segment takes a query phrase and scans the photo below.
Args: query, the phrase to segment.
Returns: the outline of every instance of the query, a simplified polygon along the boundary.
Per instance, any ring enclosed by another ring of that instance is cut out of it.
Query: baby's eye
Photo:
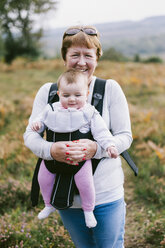
[[[76,94],[76,98],[77,97],[81,96],[81,94]]]
[[[70,96],[68,94],[64,94],[64,95],[62,96],[66,98]]]

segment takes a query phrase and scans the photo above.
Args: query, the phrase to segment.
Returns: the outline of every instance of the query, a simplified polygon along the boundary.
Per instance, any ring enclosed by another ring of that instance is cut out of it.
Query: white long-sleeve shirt
[[[132,142],[132,137],[130,119],[129,113],[128,106],[125,96],[121,88],[117,82],[112,79],[107,80],[104,97],[103,104],[103,111],[102,116],[109,130],[113,133],[114,139],[114,143],[118,150],[119,154],[128,149]],[[94,158],[98,159],[103,158],[98,165],[96,170],[94,174],[94,180],[96,195],[96,205],[114,201],[120,199],[124,194],[123,184],[124,182],[124,177],[120,157],[114,159],[108,158],[106,152],[98,143],[96,153]],[[43,109],[47,103],[49,90],[52,83],[45,83],[39,90],[36,96],[34,101],[32,113],[29,119],[29,124],[26,129],[24,136],[25,145],[35,154],[39,157],[48,160],[52,160],[50,149],[53,143],[54,142],[49,142],[43,139],[38,133],[31,130],[30,125],[36,117]],[[92,81],[89,88],[90,93],[88,97],[88,101],[90,104],[92,97],[94,84],[97,77],[93,77]],[[80,207],[80,198],[76,196],[74,200],[73,207]]]

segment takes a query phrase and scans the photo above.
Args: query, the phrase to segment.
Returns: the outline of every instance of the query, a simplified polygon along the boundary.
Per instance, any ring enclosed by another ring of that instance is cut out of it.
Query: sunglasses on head
[[[77,33],[82,32],[87,33],[85,34],[93,36],[96,35],[97,37],[97,31],[93,28],[73,28],[66,30],[66,32],[64,34],[64,39],[66,35],[67,37],[67,35],[70,36],[76,35]]]

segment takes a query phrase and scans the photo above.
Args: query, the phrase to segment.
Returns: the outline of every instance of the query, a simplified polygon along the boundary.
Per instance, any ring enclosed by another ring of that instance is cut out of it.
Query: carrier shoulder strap
[[[52,83],[52,84],[49,91],[48,99],[48,103],[53,103],[59,101],[59,97],[57,93],[58,87],[57,88],[57,83]]]
[[[101,78],[96,78],[94,87],[93,92],[93,94],[91,104],[95,106],[95,108],[99,111],[100,115],[102,115],[103,103],[105,88],[106,80],[100,79]]]
[[[97,109],[100,114],[101,116],[102,114],[103,104],[104,94],[105,90],[106,80],[100,79],[101,78],[96,78],[94,87],[93,92],[91,104]],[[92,159],[92,164],[93,174],[94,174],[99,163],[101,159]]]

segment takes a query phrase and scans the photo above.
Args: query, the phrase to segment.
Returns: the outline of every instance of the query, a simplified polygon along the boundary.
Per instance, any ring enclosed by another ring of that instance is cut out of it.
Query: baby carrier
[[[56,173],[56,177],[52,193],[51,201],[51,205],[58,209],[64,209],[69,207],[72,205],[75,192],[78,193],[74,180],[74,176],[77,171],[82,167],[85,162],[79,163],[79,166],[70,165],[53,160],[51,161],[45,161],[45,164],[48,170],[52,173]],[[53,142],[62,141],[82,139],[87,138],[92,139],[91,131],[85,134],[80,133],[79,130],[71,133],[54,133],[50,130],[46,130],[46,139]],[[104,95],[106,80],[101,79],[97,78],[95,82],[91,104],[95,106],[95,107],[99,112],[102,116],[102,111]],[[39,190],[39,186],[37,178],[40,165],[42,159],[39,158],[37,163],[33,177],[32,184],[31,194],[32,206],[36,206],[38,202]],[[57,84],[53,83],[50,89],[48,99],[48,103],[50,104],[59,100],[57,93]],[[138,169],[131,158],[127,151],[124,151],[121,155],[127,162],[134,172],[136,177],[138,173]],[[94,173],[100,160],[96,159],[92,159],[92,163],[93,173]],[[52,110],[53,112],[53,107]]]

